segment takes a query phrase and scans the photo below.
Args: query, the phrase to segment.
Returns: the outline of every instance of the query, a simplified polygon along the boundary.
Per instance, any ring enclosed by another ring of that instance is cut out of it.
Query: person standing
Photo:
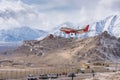
[[[92,72],[92,76],[94,80],[95,75],[95,71],[93,69]]]

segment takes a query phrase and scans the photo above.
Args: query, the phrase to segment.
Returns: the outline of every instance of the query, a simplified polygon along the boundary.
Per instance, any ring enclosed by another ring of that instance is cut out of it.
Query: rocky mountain
[[[7,42],[14,42],[28,40],[33,40],[47,35],[48,33],[42,30],[33,29],[29,27],[18,27],[18,28],[4,29],[0,30],[0,41]]]
[[[29,61],[29,60],[34,63],[49,64],[62,64],[60,65],[69,64],[76,64],[82,61],[106,61],[115,62],[116,60],[119,61],[120,55],[120,41],[116,37],[109,35],[107,31],[106,31],[101,34],[97,36],[83,39],[66,38],[50,35],[43,39],[38,41],[34,40],[29,41],[25,41],[23,45],[15,50],[14,49],[13,54],[18,55],[20,60],[25,60]],[[21,57],[20,59],[20,55],[28,56],[26,57],[28,58]],[[32,55],[32,60],[31,58]]]

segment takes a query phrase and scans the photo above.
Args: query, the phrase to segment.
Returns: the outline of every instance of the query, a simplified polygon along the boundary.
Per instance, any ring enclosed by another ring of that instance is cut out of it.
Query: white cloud
[[[119,10],[116,11],[114,7],[114,6],[118,0],[100,0],[100,1],[96,7],[97,8],[93,11],[95,11],[95,15],[94,13],[96,19],[102,19],[110,15],[112,15],[119,14]],[[120,3],[120,2],[119,1],[119,3]]]
[[[117,4],[119,4],[120,2],[119,0],[54,0],[48,1],[50,0],[44,0],[43,3],[39,4],[28,4],[24,3],[20,0],[1,0],[0,3],[0,28],[8,28],[15,27],[28,26],[41,29],[47,30],[56,26],[62,23],[66,22],[70,21],[69,22],[85,24],[88,24],[94,21],[102,19],[107,16],[108,16],[112,14],[119,13],[119,9],[120,10],[118,5],[114,5]],[[42,0],[38,0],[40,1]]]
[[[1,23],[0,24],[1,29],[6,28],[4,29],[14,27],[28,26],[32,27],[46,30],[52,28],[50,27],[54,27],[62,23],[67,21],[74,22],[79,22],[79,19],[81,18],[77,18],[79,14],[79,11],[71,12],[72,13],[64,12],[66,13],[62,12],[53,11],[51,12],[39,12],[39,9],[42,9],[37,7],[39,6],[37,5],[32,5],[24,4],[23,2],[19,1],[20,2],[16,1],[1,1],[0,6],[1,7],[0,12]],[[62,3],[59,5],[56,4],[56,6],[61,6],[65,4],[63,3]],[[50,10],[50,7],[46,8],[48,9],[49,8]],[[47,5],[50,6],[52,5]],[[13,5],[14,3],[14,7]],[[54,6],[55,8],[55,5]]]
[[[99,4],[103,5],[105,7],[109,7],[109,8],[116,2],[120,0],[101,0]]]
[[[34,6],[31,5],[31,6],[28,5],[23,3],[20,1],[4,1],[2,0],[0,4],[0,27],[1,29],[5,28],[6,30],[6,28],[17,27],[25,26],[29,26],[37,28],[38,26],[42,25],[43,22],[41,21],[43,20],[45,15],[41,13],[40,13],[36,10]]]

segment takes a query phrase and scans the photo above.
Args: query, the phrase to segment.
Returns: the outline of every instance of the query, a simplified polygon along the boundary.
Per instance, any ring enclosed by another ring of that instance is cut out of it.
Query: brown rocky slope
[[[68,63],[75,62],[79,62],[85,60],[89,61],[102,60],[106,60],[115,61],[116,58],[119,58],[120,54],[120,44],[119,39],[118,39],[113,36],[110,36],[106,31],[101,34],[95,37],[88,38],[82,39],[64,38],[56,36],[52,37],[54,38],[47,37],[42,40],[36,41],[25,41],[23,45],[16,50],[15,49],[15,53],[31,55],[31,54],[39,56],[39,57],[43,59],[41,60],[47,63],[58,63],[56,62],[62,63],[65,61],[63,60],[70,62]]]
[[[80,39],[66,38],[55,36],[51,38],[52,37],[48,36],[45,38],[41,40],[25,41],[24,41],[23,45],[18,48],[12,52],[12,56],[8,58],[6,58],[14,61],[12,62],[27,64],[33,64],[37,66],[46,65],[71,65],[83,62],[94,61],[111,61],[113,62],[117,60],[115,59],[119,60],[120,56],[120,43],[119,39],[115,38],[116,37],[110,36],[106,31],[101,34],[95,37],[86,38],[84,39]]]

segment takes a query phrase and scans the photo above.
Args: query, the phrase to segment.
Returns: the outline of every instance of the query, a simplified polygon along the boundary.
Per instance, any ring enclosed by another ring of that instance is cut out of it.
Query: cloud
[[[117,4],[120,4],[120,1],[118,0],[100,0],[94,11],[95,11],[95,15],[94,13],[96,19],[102,19],[110,15],[112,15],[119,14],[120,12],[119,12],[119,8],[117,9],[116,7],[115,9],[116,3],[117,1]]]
[[[74,22],[78,22],[80,18],[77,18],[79,13],[78,9],[77,11],[76,11],[71,12],[71,9],[69,13],[69,11],[65,11],[65,12],[61,10],[62,11],[57,11],[59,10],[53,8],[56,8],[61,7],[66,4],[67,4],[69,3],[64,2],[60,4],[55,6],[56,5],[52,6],[52,4],[54,4],[57,2],[53,3],[49,3],[45,5],[48,5],[45,9],[42,4],[41,7],[43,8],[38,8],[41,6],[37,5],[32,5],[26,4],[20,1],[21,0],[17,1],[13,0],[12,1],[6,0],[7,1],[2,0],[0,4],[0,28],[3,29],[5,28],[6,29],[13,27],[17,27],[28,26],[32,27],[46,30],[56,26],[67,21]],[[44,8],[44,9],[49,11],[46,12],[45,10],[45,12],[39,11]],[[55,9],[51,11],[48,10],[48,9]],[[14,3],[14,7],[13,5]]]
[[[120,10],[120,0],[108,0],[110,1],[106,0],[107,1],[101,0],[100,4],[104,6],[102,7],[104,7],[111,10],[116,11]]]
[[[28,4],[25,4],[19,0],[20,1],[11,0],[13,1],[4,0],[4,1],[2,0],[0,3],[0,8],[1,6],[0,11],[0,28],[3,29],[7,29],[13,27],[17,27],[28,26],[32,27],[37,28],[40,26],[42,26],[44,17],[45,15],[41,13],[38,12],[35,7],[31,5],[30,7]],[[44,27],[40,27],[42,28]]]
[[[44,30],[48,30],[61,24],[65,22],[70,22],[84,24],[88,24],[97,20],[100,20],[110,15],[114,14],[118,14],[120,9],[119,7],[120,1],[118,0],[0,0],[0,28],[9,28],[14,27],[29,26],[33,28],[43,29]]]
[[[42,7],[38,8],[40,9],[40,12],[44,12],[45,13],[53,15],[51,14],[53,14],[57,16],[57,15],[62,16],[65,18],[60,18],[58,17],[61,22],[64,21],[68,21],[83,23],[85,24],[90,23],[97,20],[100,20],[110,15],[117,14],[119,13],[119,7],[120,1],[118,0],[90,0],[92,1],[86,0],[62,0],[64,1],[58,0],[60,1],[56,0],[51,0],[50,2],[48,1],[45,2],[44,5],[38,5]]]

